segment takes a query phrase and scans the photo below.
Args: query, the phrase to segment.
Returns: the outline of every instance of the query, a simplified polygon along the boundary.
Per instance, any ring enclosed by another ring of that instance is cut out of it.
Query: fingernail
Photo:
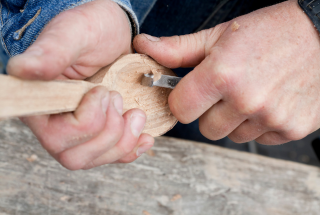
[[[153,143],[146,143],[142,145],[137,149],[136,154],[138,157],[140,156],[147,151],[153,146]]]
[[[130,119],[131,123],[131,130],[133,135],[137,137],[139,137],[144,127],[145,123],[145,116],[141,114],[132,114]]]
[[[102,109],[103,111],[105,115],[108,107],[109,101],[109,92],[107,95],[102,98],[101,102],[102,106]]]
[[[123,101],[121,95],[117,94],[119,95],[117,95],[113,98],[113,102],[114,106],[119,114],[122,115],[123,111]]]
[[[153,42],[157,42],[160,41],[160,38],[156,37],[146,34],[143,35],[149,40]]]

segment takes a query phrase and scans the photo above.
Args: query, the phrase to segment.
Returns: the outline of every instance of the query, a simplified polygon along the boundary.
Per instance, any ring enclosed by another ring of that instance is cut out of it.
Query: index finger
[[[169,102],[170,108],[175,117],[182,123],[189,123],[195,120],[204,113],[212,106],[222,99],[221,88],[223,88],[225,82],[222,76],[219,75],[215,70],[213,61],[211,58],[207,57],[191,72],[183,78],[172,92],[169,97]]]

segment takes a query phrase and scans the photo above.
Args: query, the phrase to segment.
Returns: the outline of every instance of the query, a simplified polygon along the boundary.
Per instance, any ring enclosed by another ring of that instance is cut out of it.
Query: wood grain
[[[77,108],[84,94],[96,85],[83,81],[74,81],[70,80],[66,81],[52,81],[48,82],[40,81],[28,81],[19,79],[15,77],[0,74],[0,118],[6,118],[10,117],[31,115],[50,114],[73,111]]]
[[[166,75],[176,75],[169,69],[162,66],[146,55],[135,54],[131,55],[127,55],[119,58],[114,64],[99,71],[96,75],[86,80],[92,83],[101,84],[108,87],[108,89],[118,91],[122,96],[124,100],[124,111],[134,108],[138,108],[144,111],[147,115],[147,121],[143,132],[155,136],[159,136],[165,133],[175,125],[177,121],[171,112],[168,103],[168,96],[172,90],[167,88],[142,86],[141,81],[144,74],[154,72]]]
[[[103,166],[92,170],[71,172],[63,168],[42,149],[40,145],[27,127],[17,120],[0,121],[0,214],[5,215],[45,214],[56,215],[92,214],[107,215],[142,215],[146,214],[157,215],[303,215],[318,215],[320,210],[320,172],[319,168],[231,150],[204,144],[165,137],[157,138],[151,153],[143,155],[136,161],[130,164],[120,164]]]
[[[167,98],[172,90],[158,87],[148,87],[140,85],[143,74],[152,72],[156,72],[167,75],[175,75],[171,70],[160,65],[152,59],[145,55],[135,54],[130,54],[121,57],[112,64],[102,69],[92,77],[84,81],[52,81],[48,82],[40,81],[27,81],[8,76],[0,75],[0,99],[1,103],[0,110],[0,118],[45,114],[52,114],[73,111],[77,108],[84,94],[89,90],[95,86],[102,85],[106,87],[110,90],[118,91],[122,96],[124,101],[124,111],[134,108],[138,108],[144,110],[147,116],[147,120],[145,128],[143,132],[155,136],[160,136],[169,130],[175,125],[177,121],[170,111]]]

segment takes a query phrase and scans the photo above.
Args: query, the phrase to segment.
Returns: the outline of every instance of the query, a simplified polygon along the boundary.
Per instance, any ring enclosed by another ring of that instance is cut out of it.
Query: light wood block
[[[84,81],[71,80],[67,81],[52,81],[48,82],[42,81],[28,81],[9,76],[0,75],[0,118],[45,114],[52,114],[73,111],[77,108],[84,94],[94,87],[100,85],[107,87],[110,90],[118,91],[122,96],[124,100],[124,112],[133,108],[138,108],[144,110],[147,116],[147,120],[145,128],[143,132],[155,136],[159,136],[165,133],[173,127],[177,121],[171,112],[168,103],[168,96],[172,90],[158,87],[148,87],[140,85],[143,74],[152,72],[156,72],[167,75],[175,75],[171,70],[160,65],[148,56],[139,54],[130,54],[121,57],[112,64],[102,69],[92,77]]]

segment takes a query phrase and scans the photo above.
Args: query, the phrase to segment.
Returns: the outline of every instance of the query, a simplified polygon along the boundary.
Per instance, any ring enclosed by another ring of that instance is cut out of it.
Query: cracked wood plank
[[[164,215],[235,215],[299,215],[303,214],[314,215],[320,214],[320,168],[285,161],[278,160],[199,143],[164,137],[157,138],[152,156],[145,154],[132,164],[120,164],[104,166],[87,171],[78,171],[72,172],[63,168],[42,149],[38,142],[26,126],[19,121],[15,119],[0,122],[0,214],[44,214],[59,215],[64,214],[135,215],[139,214]]]

